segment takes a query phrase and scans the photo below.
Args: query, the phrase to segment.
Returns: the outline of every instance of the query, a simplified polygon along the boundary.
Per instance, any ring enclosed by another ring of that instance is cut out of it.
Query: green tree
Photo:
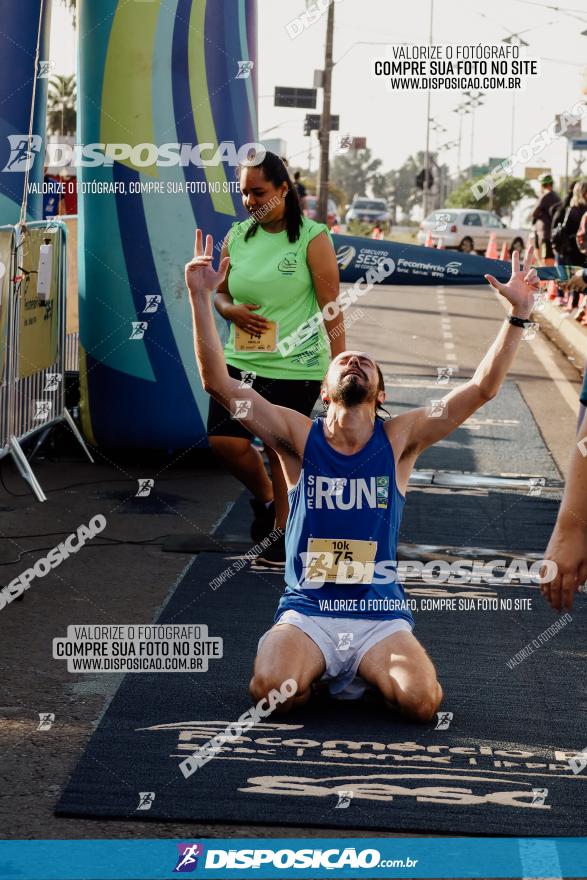
[[[374,197],[386,199],[388,202],[395,193],[398,172],[393,170],[382,174],[379,173],[375,174],[372,180],[371,186]]]
[[[496,187],[489,193],[478,199],[473,195],[472,184],[484,179],[482,178],[464,181],[448,196],[446,203],[447,207],[464,208],[477,208],[481,210],[492,210],[500,216],[510,213],[513,206],[525,197],[535,197],[535,191],[525,179],[511,177],[507,179]]]
[[[56,75],[49,80],[49,87],[47,109],[47,129],[50,134],[75,135],[76,129],[76,80],[75,75],[68,76]]]
[[[334,186],[344,191],[348,203],[356,196],[365,195],[375,177],[382,163],[381,159],[373,159],[370,149],[354,151],[354,150],[336,156],[332,164],[330,177]]]

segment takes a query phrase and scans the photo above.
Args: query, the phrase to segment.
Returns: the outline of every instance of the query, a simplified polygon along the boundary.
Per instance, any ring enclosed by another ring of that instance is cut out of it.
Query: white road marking
[[[545,369],[552,380],[561,396],[569,406],[574,414],[578,414],[579,401],[578,392],[567,378],[565,377],[563,372],[556,362],[550,346],[544,339],[537,335],[531,342],[531,350]],[[504,311],[509,311],[502,297],[494,290],[494,295],[504,309]]]
[[[456,362],[456,356],[454,353],[455,346],[451,320],[444,295],[444,287],[436,287],[437,305],[440,314],[441,330],[443,341],[445,362]]]
[[[578,413],[579,401],[578,393],[569,380],[565,377],[563,372],[556,362],[548,344],[538,336],[532,342],[532,350],[536,357],[542,364],[552,379],[561,395],[575,415]]]

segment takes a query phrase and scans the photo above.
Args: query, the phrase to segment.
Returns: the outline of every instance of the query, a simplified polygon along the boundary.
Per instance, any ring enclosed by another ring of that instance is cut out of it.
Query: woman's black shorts
[[[310,417],[319,394],[321,384],[320,380],[273,379],[257,376],[252,384],[252,388],[273,404],[290,408]],[[230,413],[215,399],[211,397],[207,426],[207,435],[216,436],[241,437],[251,439],[251,434],[239,419],[231,418]],[[228,364],[228,371],[231,377],[241,380],[241,370]]]

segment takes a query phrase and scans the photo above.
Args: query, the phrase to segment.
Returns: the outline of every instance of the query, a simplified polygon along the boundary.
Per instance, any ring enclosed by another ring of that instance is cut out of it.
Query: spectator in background
[[[583,269],[579,269],[568,282],[564,282],[563,286],[565,290],[571,293],[584,294],[584,300],[587,296],[587,268]],[[582,390],[580,397],[580,407],[579,412],[578,427],[580,427],[585,417],[587,406],[587,361],[584,370],[584,380]],[[582,220],[582,225],[586,225],[587,215],[586,211]],[[582,322],[585,323],[585,317]]]
[[[301,181],[301,175],[299,170],[294,173],[294,186],[297,191],[302,211],[305,212],[306,204],[306,197],[307,193],[306,188]]]
[[[583,180],[574,183],[564,203],[554,212],[552,230],[552,242],[556,255],[557,265],[577,266],[581,267],[585,265],[585,254],[578,248],[577,237],[583,216],[587,209],[587,180]],[[575,308],[578,304],[580,293],[577,289],[571,292],[570,307]]]
[[[554,257],[551,240],[552,216],[554,210],[561,200],[553,188],[553,177],[549,174],[543,174],[538,179],[541,186],[541,195],[532,214],[532,222],[534,226],[536,243],[536,248],[544,265],[553,265]]]
[[[565,265],[564,253],[566,249],[565,245],[568,238],[568,230],[563,229],[573,195],[574,188],[578,180],[576,179],[570,182],[566,197],[553,210],[551,239],[555,253],[555,259],[556,265]]]
[[[575,239],[578,251],[580,257],[578,262],[581,268],[577,269],[569,281],[563,283],[562,286],[565,291],[570,294],[570,298],[571,307],[579,303],[580,299],[583,300],[574,318],[587,326],[587,210],[584,210]],[[587,193],[585,199],[587,205]]]
[[[383,232],[381,226],[377,222],[372,229],[371,238],[375,240],[379,240],[383,239]]]

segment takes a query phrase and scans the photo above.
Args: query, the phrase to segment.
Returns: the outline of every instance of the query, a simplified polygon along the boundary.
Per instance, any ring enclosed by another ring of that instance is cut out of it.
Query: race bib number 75
[[[325,583],[351,584],[368,584],[372,582],[377,548],[377,542],[364,540],[309,538],[306,553],[301,553],[303,569],[303,579],[306,585],[320,586]]]

